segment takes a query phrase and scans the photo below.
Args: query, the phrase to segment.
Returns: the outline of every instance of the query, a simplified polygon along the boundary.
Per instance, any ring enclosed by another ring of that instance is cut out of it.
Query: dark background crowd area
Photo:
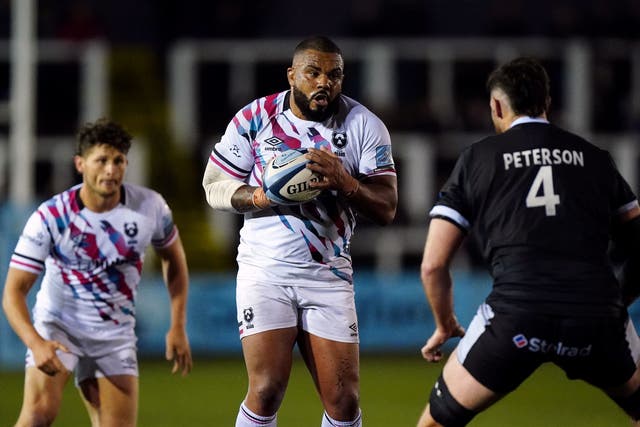
[[[636,0],[486,0],[353,0],[349,1],[327,0],[313,5],[291,0],[108,0],[40,0],[35,2],[38,8],[38,28],[40,37],[62,37],[76,39],[104,36],[113,43],[145,43],[162,47],[178,38],[230,38],[296,37],[313,33],[350,37],[441,36],[467,37],[478,36],[613,37],[636,38],[640,31],[640,3]],[[9,36],[10,0],[0,0],[0,37]]]
[[[640,0],[541,0],[536,2],[521,0],[350,0],[327,0],[312,7],[293,0],[135,0],[33,0],[37,10],[37,34],[40,39],[61,39],[77,41],[104,39],[114,50],[121,46],[137,46],[155,54],[158,78],[166,81],[166,53],[176,41],[187,39],[203,40],[300,38],[312,34],[325,34],[335,38],[380,38],[421,37],[425,38],[538,37],[554,40],[579,38],[586,41],[612,38],[633,41],[640,35]],[[459,116],[447,122],[437,121],[424,103],[423,70],[407,67],[401,70],[404,80],[398,90],[398,105],[387,111],[377,111],[392,129],[437,132],[443,130],[486,131],[491,129],[485,113],[484,78],[496,64],[477,62],[457,66],[455,80],[456,90],[460,95]],[[604,132],[638,129],[637,119],[628,112],[629,64],[617,62],[596,67],[595,110],[592,115],[594,132]],[[219,132],[238,106],[217,106],[218,111],[200,110],[207,120],[199,120],[212,128],[203,130],[204,134]],[[48,133],[64,133],[70,122],[63,117],[39,115],[38,127]],[[270,92],[287,88],[283,70],[265,70],[263,80],[274,82],[260,85]],[[0,39],[10,37],[11,0],[0,0]],[[561,108],[562,82],[557,64],[547,62],[553,83],[554,107]],[[51,76],[38,76],[41,87],[58,74],[78,73],[73,67],[46,70]],[[358,98],[357,79],[348,79],[355,74],[347,70],[344,92]],[[64,86],[57,85],[59,91],[43,96],[50,99],[59,99],[65,92]],[[0,77],[8,79],[8,68],[0,68]],[[39,102],[39,109],[52,110]],[[203,70],[215,76],[216,69]]]

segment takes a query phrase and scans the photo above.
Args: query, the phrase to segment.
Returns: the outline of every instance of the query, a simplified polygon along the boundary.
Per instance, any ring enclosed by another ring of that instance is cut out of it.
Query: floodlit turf
[[[142,361],[139,427],[233,427],[238,406],[246,389],[244,365],[239,358],[212,359],[196,359],[194,372],[186,378],[170,375],[170,364],[163,361]],[[476,427],[501,427],[506,426],[529,427],[608,427],[629,425],[626,416],[600,392],[580,382],[566,380],[563,373],[553,366],[544,366],[518,390],[475,419],[470,425]],[[393,427],[414,426],[426,400],[430,388],[442,365],[430,365],[420,359],[416,352],[416,356],[362,356],[361,395],[365,427]],[[322,409],[303,363],[296,361],[286,397],[279,414],[279,427],[319,427]],[[11,426],[17,416],[21,402],[23,373],[0,372],[0,427]],[[65,427],[88,426],[88,418],[72,384],[67,387],[61,412],[55,425]]]

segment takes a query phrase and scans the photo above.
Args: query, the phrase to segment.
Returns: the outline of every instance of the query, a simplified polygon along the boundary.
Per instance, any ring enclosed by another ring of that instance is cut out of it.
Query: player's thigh
[[[359,392],[359,343],[337,341],[320,337],[301,330],[298,341],[301,353],[323,400],[340,400],[344,398],[352,398],[357,400]]]
[[[494,403],[502,397],[502,394],[496,393],[479,382],[470,373],[460,362],[455,351],[450,356],[445,365],[442,375],[447,388],[451,396],[461,405],[466,408],[475,412],[482,410]]]
[[[249,376],[250,386],[256,385],[258,383],[275,383],[280,384],[283,388],[287,384],[291,369],[293,349],[298,331],[296,326],[287,328],[275,329],[249,335],[244,337],[241,341],[247,372]]]
[[[489,304],[483,302],[469,325],[464,336],[459,342],[454,354],[457,360],[472,377],[485,387],[499,394],[505,394],[515,389],[539,367],[546,359],[546,353],[541,352],[530,343],[538,342],[536,337],[547,336],[555,327],[554,323],[547,320],[543,317],[519,313],[510,313],[494,311]],[[553,342],[550,337],[549,342]]]
[[[344,343],[359,344],[359,336],[354,292],[352,287],[308,287],[297,289],[301,328],[312,335],[326,340]]]
[[[115,376],[92,378],[86,379],[79,384],[85,404],[90,413],[92,421],[99,420],[100,427],[127,427],[136,425],[138,406],[138,399],[139,389],[137,376],[129,375],[115,375]],[[91,395],[91,402],[87,399]]]

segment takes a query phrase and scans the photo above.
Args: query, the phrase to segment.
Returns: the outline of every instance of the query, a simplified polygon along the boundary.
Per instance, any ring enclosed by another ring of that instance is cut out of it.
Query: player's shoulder
[[[269,119],[279,114],[284,110],[285,100],[290,91],[284,91],[275,93],[255,99],[238,111],[237,115],[235,116],[250,120],[251,117],[260,116]]]
[[[550,124],[549,126],[552,132],[555,132],[567,145],[571,144],[573,146],[580,148],[584,150],[588,150],[593,152],[604,156],[608,156],[608,151],[602,148],[591,142],[585,138],[577,134],[570,131],[557,126]]]
[[[339,105],[339,115],[350,116],[354,117],[357,116],[371,116],[378,117],[364,105],[358,101],[344,94],[340,94]]]
[[[135,211],[150,209],[157,206],[164,206],[166,202],[163,196],[158,192],[148,187],[132,183],[124,183],[123,185],[124,199],[123,204],[127,207]]]
[[[79,191],[83,184],[77,184],[67,189],[54,195],[40,203],[37,209],[40,213],[46,216],[57,213],[79,211],[81,208],[81,203],[79,203]]]
[[[339,127],[342,123],[345,127],[352,126],[355,124],[359,124],[367,127],[374,126],[386,127],[382,121],[377,115],[364,105],[356,100],[340,93],[339,107],[335,118]]]

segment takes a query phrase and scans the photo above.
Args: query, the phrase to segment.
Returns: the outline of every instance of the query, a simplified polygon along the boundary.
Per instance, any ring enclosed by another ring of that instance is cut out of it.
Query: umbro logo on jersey
[[[276,146],[284,142],[283,141],[283,140],[277,137],[273,136],[271,137],[266,139],[264,142],[272,146]]]
[[[349,329],[350,329],[354,332],[350,334],[352,335],[350,336],[357,336],[358,332],[358,328],[356,323],[351,323],[353,324],[349,325]]]
[[[137,363],[136,359],[135,359],[131,357],[127,357],[125,358],[120,360],[121,364],[123,368],[132,369],[134,369],[136,367]]]

